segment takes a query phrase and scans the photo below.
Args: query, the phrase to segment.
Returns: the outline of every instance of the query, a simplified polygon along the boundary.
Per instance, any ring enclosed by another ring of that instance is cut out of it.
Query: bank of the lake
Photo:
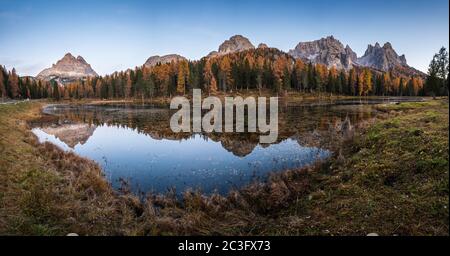
[[[196,193],[185,193],[184,200],[180,202],[171,196],[150,196],[144,203],[133,195],[115,192],[106,181],[99,166],[93,162],[61,150],[50,144],[40,144],[30,130],[28,122],[39,117],[45,102],[27,102],[0,106],[0,224],[0,234],[51,235],[62,235],[73,232],[83,235],[171,235],[193,234],[208,235],[214,234],[229,235],[364,235],[374,232],[383,235],[448,235],[449,178],[448,167],[448,100],[438,100],[419,103],[402,103],[398,105],[386,105],[378,107],[379,111],[385,113],[356,133],[355,137],[342,148],[341,152],[326,162],[307,169],[287,171],[273,176],[268,183],[255,184],[224,197],[218,195],[206,196]]]

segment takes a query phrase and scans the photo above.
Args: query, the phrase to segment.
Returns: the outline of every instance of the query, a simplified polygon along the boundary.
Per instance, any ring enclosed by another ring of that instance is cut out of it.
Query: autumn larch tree
[[[52,81],[52,93],[53,99],[59,101],[60,99],[60,94],[59,87],[57,83],[58,82]]]
[[[189,78],[188,76],[189,74],[189,69],[188,62],[184,60],[183,60],[179,62],[178,61],[178,66],[177,85],[177,93],[181,95],[184,95],[186,90],[186,84]]]
[[[17,74],[16,75],[16,70],[13,68],[9,75],[9,80],[8,78],[9,86],[9,97],[13,99],[18,98],[19,96],[19,78]]]
[[[126,98],[130,98],[131,96],[131,92],[132,84],[131,75],[128,75],[127,78],[125,86],[125,96]]]
[[[359,95],[368,96],[372,89],[372,74],[370,70],[366,68],[365,68],[363,72],[362,90],[362,94]]]
[[[217,82],[212,72],[211,67],[211,63],[208,61],[207,61],[204,68],[205,85],[204,87],[208,90],[209,94],[215,94],[217,91]]]
[[[335,93],[336,92],[337,84],[337,70],[334,66],[332,67],[331,67],[329,71],[328,77],[327,88],[326,86],[327,91],[331,93]]]
[[[264,66],[265,62],[263,57],[259,55],[256,61],[256,84],[260,97],[261,95],[261,91],[263,87],[264,70]]]
[[[326,91],[325,84],[326,84],[328,71],[326,66],[322,64],[316,64],[315,68],[316,72],[315,77],[316,85],[316,89],[317,89],[319,93],[321,93]]]
[[[6,97],[6,93],[5,80],[5,75],[3,67],[0,66],[0,96],[3,100],[4,97]]]
[[[232,87],[233,81],[231,73],[231,68],[230,59],[228,56],[224,56],[220,61],[219,66],[219,88],[224,91],[228,90]]]
[[[381,95],[384,96],[386,94],[390,94],[392,86],[391,84],[391,80],[390,76],[388,72],[387,72],[383,74],[382,83],[382,91]]]

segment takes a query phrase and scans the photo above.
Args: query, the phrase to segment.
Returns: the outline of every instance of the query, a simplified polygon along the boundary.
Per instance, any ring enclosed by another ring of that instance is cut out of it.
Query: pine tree
[[[287,91],[291,89],[291,77],[288,67],[286,66],[283,73],[283,88],[286,92]]]
[[[127,78],[125,86],[125,98],[130,98],[131,96],[132,82],[131,75],[128,75]]]
[[[427,93],[432,96],[434,97],[434,96],[438,95],[439,91],[439,77],[438,79],[439,68],[437,59],[437,55],[435,55],[430,63],[428,71],[428,75],[426,83]]]
[[[355,69],[352,68],[349,73],[348,79],[348,83],[347,85],[348,89],[348,93],[351,95],[356,96],[358,91],[356,86],[357,84],[357,78],[358,80]]]
[[[341,95],[346,94],[345,89],[344,91],[344,86],[346,83],[346,75],[344,70],[341,70],[339,77],[338,83],[337,86],[337,90],[338,90],[337,92]]]
[[[410,96],[414,96],[414,86],[415,88],[414,82],[415,84],[414,78],[413,78],[409,80],[407,84],[407,95]]]
[[[8,93],[10,98],[14,99],[19,97],[19,78],[16,73],[16,70],[13,68],[9,75],[8,82],[9,80],[9,93]]]
[[[60,93],[58,84],[54,81],[52,81],[52,95],[53,99],[59,101],[60,99]]]
[[[442,47],[437,55],[437,67],[438,65],[437,75],[440,80],[441,84],[440,87],[440,94],[442,95],[447,94],[448,97],[449,93],[448,81],[449,65],[449,55],[445,47]]]
[[[7,96],[5,84],[5,72],[2,66],[0,66],[0,96],[2,99]]]
[[[435,54],[429,66],[425,89],[426,93],[433,96],[448,94],[448,80],[449,64],[448,53],[446,48],[442,47],[439,52],[440,53]]]
[[[25,83],[23,83],[23,80],[21,84],[22,84],[21,89],[22,93],[21,93],[24,98],[29,99],[31,98],[30,91],[31,83],[29,78],[25,78]]]
[[[335,93],[337,89],[336,90],[337,78],[337,71],[335,67],[333,66],[329,71],[328,75],[328,79],[326,88],[327,92],[334,93]]]

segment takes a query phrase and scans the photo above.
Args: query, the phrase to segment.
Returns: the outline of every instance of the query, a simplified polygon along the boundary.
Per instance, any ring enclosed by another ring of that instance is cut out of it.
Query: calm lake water
[[[120,188],[125,180],[134,193],[145,192],[163,193],[174,187],[178,193],[190,188],[199,189],[205,193],[218,192],[225,195],[231,188],[239,188],[253,181],[267,179],[268,173],[306,166],[327,157],[332,153],[325,146],[333,140],[332,131],[345,120],[354,125],[375,115],[373,104],[399,101],[401,99],[383,99],[374,101],[305,102],[301,104],[281,103],[279,110],[279,137],[277,143],[269,145],[259,145],[259,134],[201,134],[173,133],[169,127],[169,120],[173,112],[166,108],[147,105],[52,105],[45,108],[44,113],[52,117],[33,124],[33,131],[42,143],[47,141],[55,144],[64,150],[71,151],[95,161],[101,165],[107,178],[115,188]]]

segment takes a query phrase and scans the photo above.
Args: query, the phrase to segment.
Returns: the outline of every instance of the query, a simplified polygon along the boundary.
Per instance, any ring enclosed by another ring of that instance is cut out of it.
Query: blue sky
[[[435,52],[442,46],[449,46],[449,23],[448,0],[414,1],[410,0],[346,1],[333,1],[329,0],[315,1],[267,1],[263,0],[245,1],[222,0],[210,1],[146,1],[82,0],[76,1],[0,0],[0,63],[8,68],[16,67],[20,75],[35,75],[44,68],[51,66],[67,52],[84,57],[100,75],[142,65],[149,56],[177,53],[192,59],[198,59],[216,49],[226,39],[235,34],[241,34],[247,37],[256,45],[262,42],[285,51],[294,48],[298,42],[318,39],[332,34],[344,44],[349,44],[359,56],[363,55],[368,44],[390,42],[399,54],[405,54],[409,64],[425,72],[430,60]]]

